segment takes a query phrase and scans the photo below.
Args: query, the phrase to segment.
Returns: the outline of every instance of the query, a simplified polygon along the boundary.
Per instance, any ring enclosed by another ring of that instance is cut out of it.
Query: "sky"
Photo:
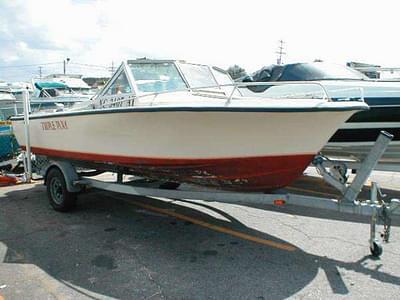
[[[185,1],[173,0],[125,0],[0,0],[0,80],[11,81],[29,80],[34,76],[39,76],[39,65],[43,75],[63,72],[63,61],[69,58],[67,73],[80,73],[90,76],[110,75],[112,63],[116,68],[123,60],[141,57],[184,60],[215,65],[226,69],[236,63],[250,72],[276,62],[279,39],[284,41],[283,63],[312,61],[318,59],[333,63],[344,64],[349,61],[365,62],[390,67],[400,67],[400,41],[398,35],[398,13],[400,4],[387,0],[374,1],[338,0],[333,1],[297,0],[262,1],[208,0]]]

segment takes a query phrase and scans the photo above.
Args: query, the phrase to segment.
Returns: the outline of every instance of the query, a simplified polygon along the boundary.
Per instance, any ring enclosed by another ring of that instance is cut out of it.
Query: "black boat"
[[[351,98],[362,98],[370,106],[370,110],[357,113],[351,117],[343,127],[338,130],[323,149],[322,153],[331,157],[343,159],[350,159],[356,161],[362,161],[368,153],[382,129],[394,135],[393,139],[379,163],[377,169],[395,171],[400,170],[400,82],[372,80],[361,73],[348,67],[320,62],[314,63],[298,63],[282,65],[272,65],[261,69],[250,75],[240,78],[239,81],[248,82],[300,81],[315,81],[322,84],[332,100],[338,101]],[[269,86],[254,86],[248,88],[254,93],[277,93]],[[302,93],[297,84],[295,93]]]

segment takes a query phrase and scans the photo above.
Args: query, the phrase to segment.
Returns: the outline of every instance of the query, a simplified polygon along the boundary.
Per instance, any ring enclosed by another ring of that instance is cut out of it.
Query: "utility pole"
[[[66,58],[63,62],[63,73],[65,76],[66,72],[66,65],[70,60],[70,58]]]
[[[42,68],[44,67],[40,66],[39,67],[39,78],[42,79]]]
[[[114,63],[113,60],[110,68],[111,69],[109,69],[111,73],[111,77],[114,73],[114,70],[115,66],[114,68]]]
[[[283,63],[282,58],[282,56],[286,54],[287,53],[283,51],[284,47],[283,44],[284,46],[284,42],[283,40],[279,40],[278,52],[277,50],[276,54],[278,54],[277,60],[277,64],[280,65]]]

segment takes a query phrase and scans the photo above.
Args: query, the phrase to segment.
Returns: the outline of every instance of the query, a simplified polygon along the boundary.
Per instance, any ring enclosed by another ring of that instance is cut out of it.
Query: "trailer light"
[[[273,202],[274,205],[277,206],[284,206],[286,203],[287,202],[283,199],[275,199]]]

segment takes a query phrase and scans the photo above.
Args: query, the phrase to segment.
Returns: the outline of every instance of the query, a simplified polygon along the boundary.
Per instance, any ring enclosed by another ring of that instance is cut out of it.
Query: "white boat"
[[[68,86],[70,90],[77,94],[82,94],[87,95],[91,94],[93,97],[93,95],[91,91],[91,87],[83,80],[83,75],[77,74],[51,74],[44,77],[43,80],[49,82],[55,82],[62,83]]]
[[[22,112],[22,103],[17,101],[16,97],[13,94],[7,87],[0,87],[0,120],[6,120],[10,118],[11,116],[16,115],[21,112]]]
[[[33,91],[32,85],[30,83],[26,82],[0,82],[0,89],[8,91],[12,93],[16,99],[18,104],[18,112],[22,112],[23,91],[28,91],[31,95]]]
[[[220,69],[178,61],[141,59],[124,61],[105,87],[85,110],[75,110],[34,115],[30,115],[30,142],[34,154],[73,161],[76,166],[90,167],[100,170],[120,170],[126,173],[180,183],[184,182],[235,190],[269,190],[285,186],[301,175],[303,171],[338,128],[356,111],[368,109],[366,103],[355,101],[331,101],[327,98],[315,99],[266,99],[243,97],[240,92],[233,89],[230,77]],[[25,146],[23,117],[14,117],[12,121],[18,142]]]
[[[54,110],[62,110],[78,106],[83,103],[85,107],[86,106],[85,102],[89,102],[94,95],[87,92],[86,91],[82,92],[77,88],[73,89],[68,85],[62,81],[41,79],[37,80],[33,79],[32,84],[34,88],[30,102],[30,106],[32,111]]]
[[[4,167],[8,167],[8,162],[15,157],[18,150],[18,146],[12,133],[11,124],[8,120],[11,116],[16,115],[21,108],[15,97],[7,87],[3,87],[5,88],[0,88],[0,170]]]

